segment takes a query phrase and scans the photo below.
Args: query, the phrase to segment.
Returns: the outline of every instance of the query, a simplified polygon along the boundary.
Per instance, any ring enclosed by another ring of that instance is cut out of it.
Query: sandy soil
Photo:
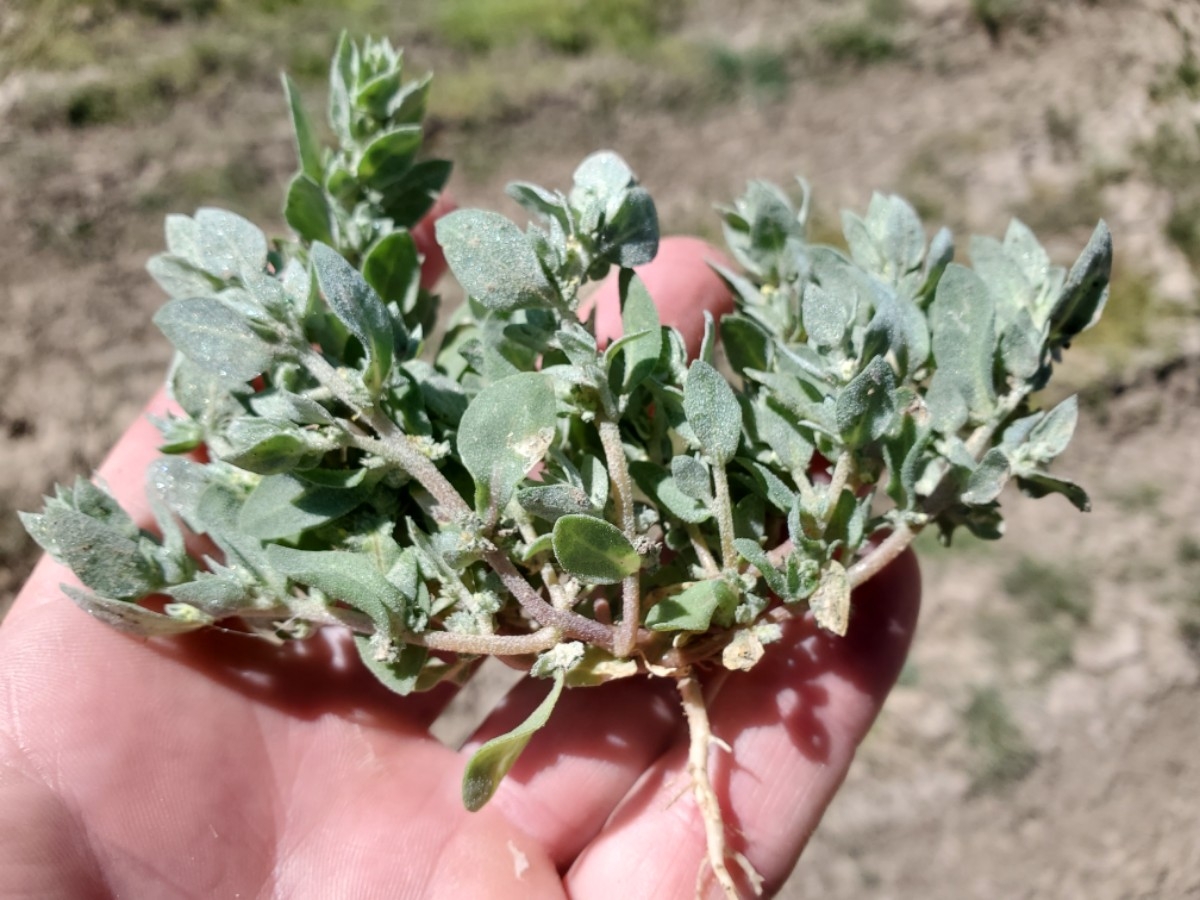
[[[959,0],[911,0],[896,33],[902,53],[874,65],[798,64],[783,99],[736,98],[715,105],[676,101],[671,82],[636,84],[637,102],[543,97],[509,122],[480,131],[443,122],[437,152],[471,161],[453,184],[463,202],[496,206],[510,177],[562,184],[577,160],[600,144],[622,151],[658,199],[668,229],[715,233],[710,206],[735,196],[748,176],[786,181],[801,172],[816,185],[823,222],[840,206],[864,207],[871,189],[901,190],[958,227],[1001,233],[1013,211],[1049,223],[1049,245],[1064,263],[1085,242],[1094,209],[1110,220],[1125,271],[1144,275],[1173,312],[1168,336],[1153,330],[1116,370],[1105,345],[1067,361],[1067,377],[1089,387],[1079,437],[1061,466],[1093,490],[1095,512],[1079,517],[1059,499],[1008,498],[1010,535],[1000,546],[929,551],[924,617],[910,667],[783,896],[837,898],[1200,897],[1200,624],[1197,435],[1200,430],[1200,371],[1194,278],[1181,253],[1162,235],[1173,197],[1145,168],[1138,150],[1164,122],[1194,122],[1200,110],[1190,94],[1151,99],[1200,26],[1200,9],[1188,1],[1064,2],[1026,29],[1013,27],[995,44]],[[33,549],[9,510],[35,508],[52,483],[91,469],[155,387],[170,353],[148,320],[161,298],[141,267],[160,244],[160,218],[182,196],[223,202],[278,228],[260,197],[278,192],[292,165],[287,131],[272,82],[182,101],[162,119],[134,126],[0,130],[0,610],[34,561]],[[735,23],[723,3],[692,3],[680,32],[691,39],[795,49],[835,5],[745,2]],[[196,172],[235,171],[255,189],[195,185]],[[20,104],[20,72],[0,86],[0,103]]]

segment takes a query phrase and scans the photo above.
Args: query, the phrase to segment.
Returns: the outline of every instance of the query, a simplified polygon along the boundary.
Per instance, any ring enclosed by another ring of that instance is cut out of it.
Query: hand
[[[472,815],[460,805],[460,780],[470,750],[521,721],[548,691],[546,682],[523,681],[459,754],[431,739],[426,728],[453,695],[450,686],[401,700],[374,681],[336,632],[278,647],[245,635],[212,631],[166,640],[132,639],[82,614],[57,589],[71,574],[44,557],[0,629],[0,881],[14,897],[534,898],[691,898],[705,851],[704,831],[684,774],[687,740],[673,686],[664,680],[633,679],[567,693],[486,809]],[[856,594],[849,634],[841,639],[817,632],[809,619],[795,619],[753,672],[729,676],[709,708],[713,731],[734,753],[714,752],[710,767],[734,848],[744,852],[773,890],[787,877],[901,668],[915,624],[920,591],[915,559],[907,553]],[[643,272],[665,318],[697,336],[704,308],[720,313],[730,302],[719,281],[702,267],[703,244],[665,242],[661,257]],[[98,474],[138,521],[152,521],[142,495],[142,472],[156,454],[157,431],[142,418],[120,439]],[[599,291],[601,329],[612,328],[615,291]],[[168,402],[159,394],[147,411],[161,413]]]

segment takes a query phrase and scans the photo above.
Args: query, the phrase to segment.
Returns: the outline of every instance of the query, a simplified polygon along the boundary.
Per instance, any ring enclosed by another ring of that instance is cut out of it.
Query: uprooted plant
[[[155,319],[177,350],[168,386],[185,415],[160,421],[165,454],[147,477],[158,533],[141,530],[102,488],[80,478],[23,521],[37,541],[86,585],[63,590],[96,618],[145,635],[174,635],[221,623],[277,639],[303,640],[325,625],[349,629],[368,669],[400,695],[467,677],[480,656],[516,658],[553,684],[545,701],[518,729],[483,746],[467,766],[462,797],[471,810],[483,806],[565,689],[642,675],[676,679],[691,730],[690,775],[707,827],[709,865],[729,897],[738,894],[728,863],[750,864],[727,850],[720,811],[706,768],[711,737],[697,670],[750,670],[781,634],[781,621],[810,611],[821,629],[845,633],[853,591],[894,559],[924,527],[996,538],[1003,530],[998,498],[1009,479],[1033,497],[1056,492],[1086,510],[1084,491],[1047,471],[1076,426],[1074,398],[1044,412],[1029,405],[1071,339],[1096,321],[1106,297],[1112,242],[1102,222],[1070,272],[1054,266],[1027,228],[1014,220],[1003,239],[972,238],[971,269],[953,262],[954,243],[945,229],[929,240],[914,210],[900,198],[875,194],[864,217],[843,214],[847,252],[807,241],[808,187],[797,206],[781,189],[759,181],[720,216],[737,271],[719,269],[737,299],[737,311],[707,325],[698,358],[690,361],[680,332],[661,325],[652,299],[633,269],[654,259],[659,239],[654,203],[614,153],[587,157],[566,193],[517,182],[508,193],[535,217],[526,230],[493,211],[456,211],[437,222],[437,238],[466,296],[437,346],[430,340],[437,299],[420,285],[420,256],[409,230],[430,208],[450,172],[445,161],[417,161],[429,79],[405,80],[401,55],[385,42],[341,40],[332,66],[329,123],[337,145],[321,148],[293,85],[287,84],[301,167],[287,191],[286,218],[296,236],[273,241],[238,215],[211,209],[166,220],[167,253],[150,260],[149,271],[170,297]],[[618,268],[623,336],[605,347],[580,312],[583,286]],[[187,555],[181,523],[219,550],[198,563]]]

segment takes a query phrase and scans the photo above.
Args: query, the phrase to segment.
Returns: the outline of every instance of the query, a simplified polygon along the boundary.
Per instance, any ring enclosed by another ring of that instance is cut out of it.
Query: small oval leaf
[[[564,569],[584,582],[598,584],[617,583],[627,576],[635,574],[640,569],[640,559],[635,549],[621,531],[609,522],[592,516],[573,514],[560,517],[554,525],[553,542],[556,557]]]
[[[552,384],[548,376],[540,373],[519,373],[490,385],[476,396],[462,417],[457,436],[458,452],[464,465],[475,480],[477,491],[477,506],[481,512],[492,506],[499,512],[507,505],[516,486],[549,449],[555,435],[556,405]]]
[[[558,295],[549,281],[530,242],[516,225],[500,214],[479,210],[459,210],[439,219],[436,225],[437,240],[444,250],[448,265],[467,293],[491,310],[509,310],[521,307],[546,305],[554,301]]]
[[[154,317],[154,322],[180,353],[201,368],[233,381],[248,381],[266,370],[275,356],[275,350],[258,335],[240,315],[213,297],[173,299],[164,305]]]
[[[691,366],[685,383],[683,404],[686,417],[705,453],[715,462],[725,465],[736,454],[742,431],[741,409],[730,385],[713,367],[698,359]]]

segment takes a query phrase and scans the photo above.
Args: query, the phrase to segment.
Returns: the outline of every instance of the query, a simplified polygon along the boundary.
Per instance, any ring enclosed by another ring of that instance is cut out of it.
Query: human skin
[[[691,898],[705,854],[704,828],[685,776],[688,735],[671,681],[639,678],[567,692],[489,804],[479,813],[465,812],[459,795],[463,768],[474,747],[520,722],[546,694],[547,682],[525,680],[506,698],[460,753],[440,745],[426,730],[454,693],[451,686],[404,699],[390,693],[362,668],[344,634],[325,630],[318,638],[276,646],[248,635],[210,630],[169,639],[132,638],[92,619],[64,598],[57,585],[75,580],[69,571],[43,557],[0,628],[0,883],[7,898],[493,898]],[[785,879],[842,780],[854,754],[899,673],[915,627],[920,593],[916,559],[908,552],[855,594],[849,632],[843,639],[816,630],[810,618],[795,618],[753,671],[729,675],[710,699],[711,728],[733,751],[714,750],[709,764],[733,848],[742,851],[765,878],[768,894]],[[664,317],[694,335],[702,331],[702,310],[727,311],[729,295],[703,264],[717,251],[689,241],[641,271]],[[142,416],[120,439],[97,474],[144,526],[152,521],[142,490],[143,472],[157,454],[158,431]],[[601,322],[617,321],[614,289],[597,291]],[[169,403],[160,392],[145,411],[161,415]],[[718,896],[710,878],[705,895]]]

